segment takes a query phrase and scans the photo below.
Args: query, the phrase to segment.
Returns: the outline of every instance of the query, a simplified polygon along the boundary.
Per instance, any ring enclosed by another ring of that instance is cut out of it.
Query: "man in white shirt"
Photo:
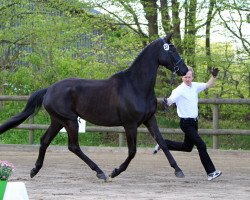
[[[211,71],[212,76],[207,83],[192,82],[194,78],[194,72],[192,68],[188,66],[188,72],[182,78],[183,83],[179,85],[176,89],[173,90],[169,98],[164,98],[164,102],[165,106],[169,106],[176,102],[177,109],[177,113],[180,118],[180,127],[185,134],[184,141],[180,142],[165,140],[169,149],[170,150],[183,151],[187,152],[191,152],[195,144],[199,153],[200,159],[208,176],[208,180],[212,180],[218,177],[223,173],[220,171],[215,169],[215,167],[209,155],[208,156],[206,145],[198,133],[198,93],[204,90],[213,86],[219,71],[218,68],[213,68]],[[154,153],[160,148],[156,145]]]

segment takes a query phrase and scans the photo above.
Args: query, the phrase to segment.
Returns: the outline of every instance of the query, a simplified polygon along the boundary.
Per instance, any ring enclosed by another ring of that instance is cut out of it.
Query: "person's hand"
[[[217,68],[212,68],[211,67],[210,72],[214,78],[216,78],[219,72],[219,69]]]

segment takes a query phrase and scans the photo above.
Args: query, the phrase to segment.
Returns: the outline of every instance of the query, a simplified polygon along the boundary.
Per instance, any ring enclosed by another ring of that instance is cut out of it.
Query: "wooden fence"
[[[250,135],[250,130],[227,129],[219,129],[219,104],[245,104],[250,105],[250,99],[228,99],[214,98],[209,99],[199,99],[199,104],[213,104],[213,129],[199,129],[199,134],[213,135],[213,148],[218,150],[219,146],[218,135]],[[125,132],[123,127],[112,127],[92,126],[86,126],[86,132],[110,132],[119,133],[119,146],[124,146],[124,132]],[[18,129],[26,129],[30,131],[29,143],[32,144],[34,143],[34,130],[48,129],[48,125],[34,124],[34,118],[30,116],[29,124],[22,124],[16,127]],[[0,102],[5,101],[27,101],[28,96],[0,96]],[[170,133],[183,134],[180,129],[164,128],[160,128],[161,133]],[[147,129],[142,127],[138,127],[138,132],[143,133],[148,133]],[[158,103],[162,102],[163,98],[158,98]]]

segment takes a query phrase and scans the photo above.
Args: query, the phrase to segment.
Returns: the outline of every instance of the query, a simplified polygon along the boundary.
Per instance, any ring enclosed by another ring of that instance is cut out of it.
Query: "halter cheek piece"
[[[174,63],[174,68],[170,81],[170,83],[171,89],[174,81],[174,79],[175,75],[178,70],[179,72],[179,66],[178,66],[183,60],[181,57],[176,63],[172,62]],[[167,54],[168,52],[171,58],[172,57],[174,61],[174,57],[173,57],[172,53],[169,52],[172,52],[170,49],[170,45],[174,46],[175,45],[166,43],[164,39],[162,39],[164,44],[163,45],[164,50],[167,51]],[[165,112],[169,111],[169,109],[167,105],[168,104],[163,103],[164,109]],[[163,98],[166,99],[168,95],[166,94],[167,95]]]
[[[175,64],[174,62],[174,67],[173,74],[175,74],[178,70],[179,72],[179,68],[178,64],[184,59],[180,58]],[[164,50],[167,51],[172,52],[169,50],[171,45],[174,46],[173,44],[169,44],[164,41],[164,39],[162,39],[164,43],[163,46]],[[172,54],[170,52],[170,56],[173,58]]]

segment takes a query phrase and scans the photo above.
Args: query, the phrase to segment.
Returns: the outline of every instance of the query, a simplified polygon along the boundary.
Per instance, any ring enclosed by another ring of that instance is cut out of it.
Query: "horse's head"
[[[159,58],[159,64],[166,67],[175,73],[180,76],[184,76],[187,73],[188,69],[184,61],[180,56],[177,51],[175,46],[172,44],[170,40],[172,36],[172,34],[169,34],[161,40],[162,42],[162,49]]]

